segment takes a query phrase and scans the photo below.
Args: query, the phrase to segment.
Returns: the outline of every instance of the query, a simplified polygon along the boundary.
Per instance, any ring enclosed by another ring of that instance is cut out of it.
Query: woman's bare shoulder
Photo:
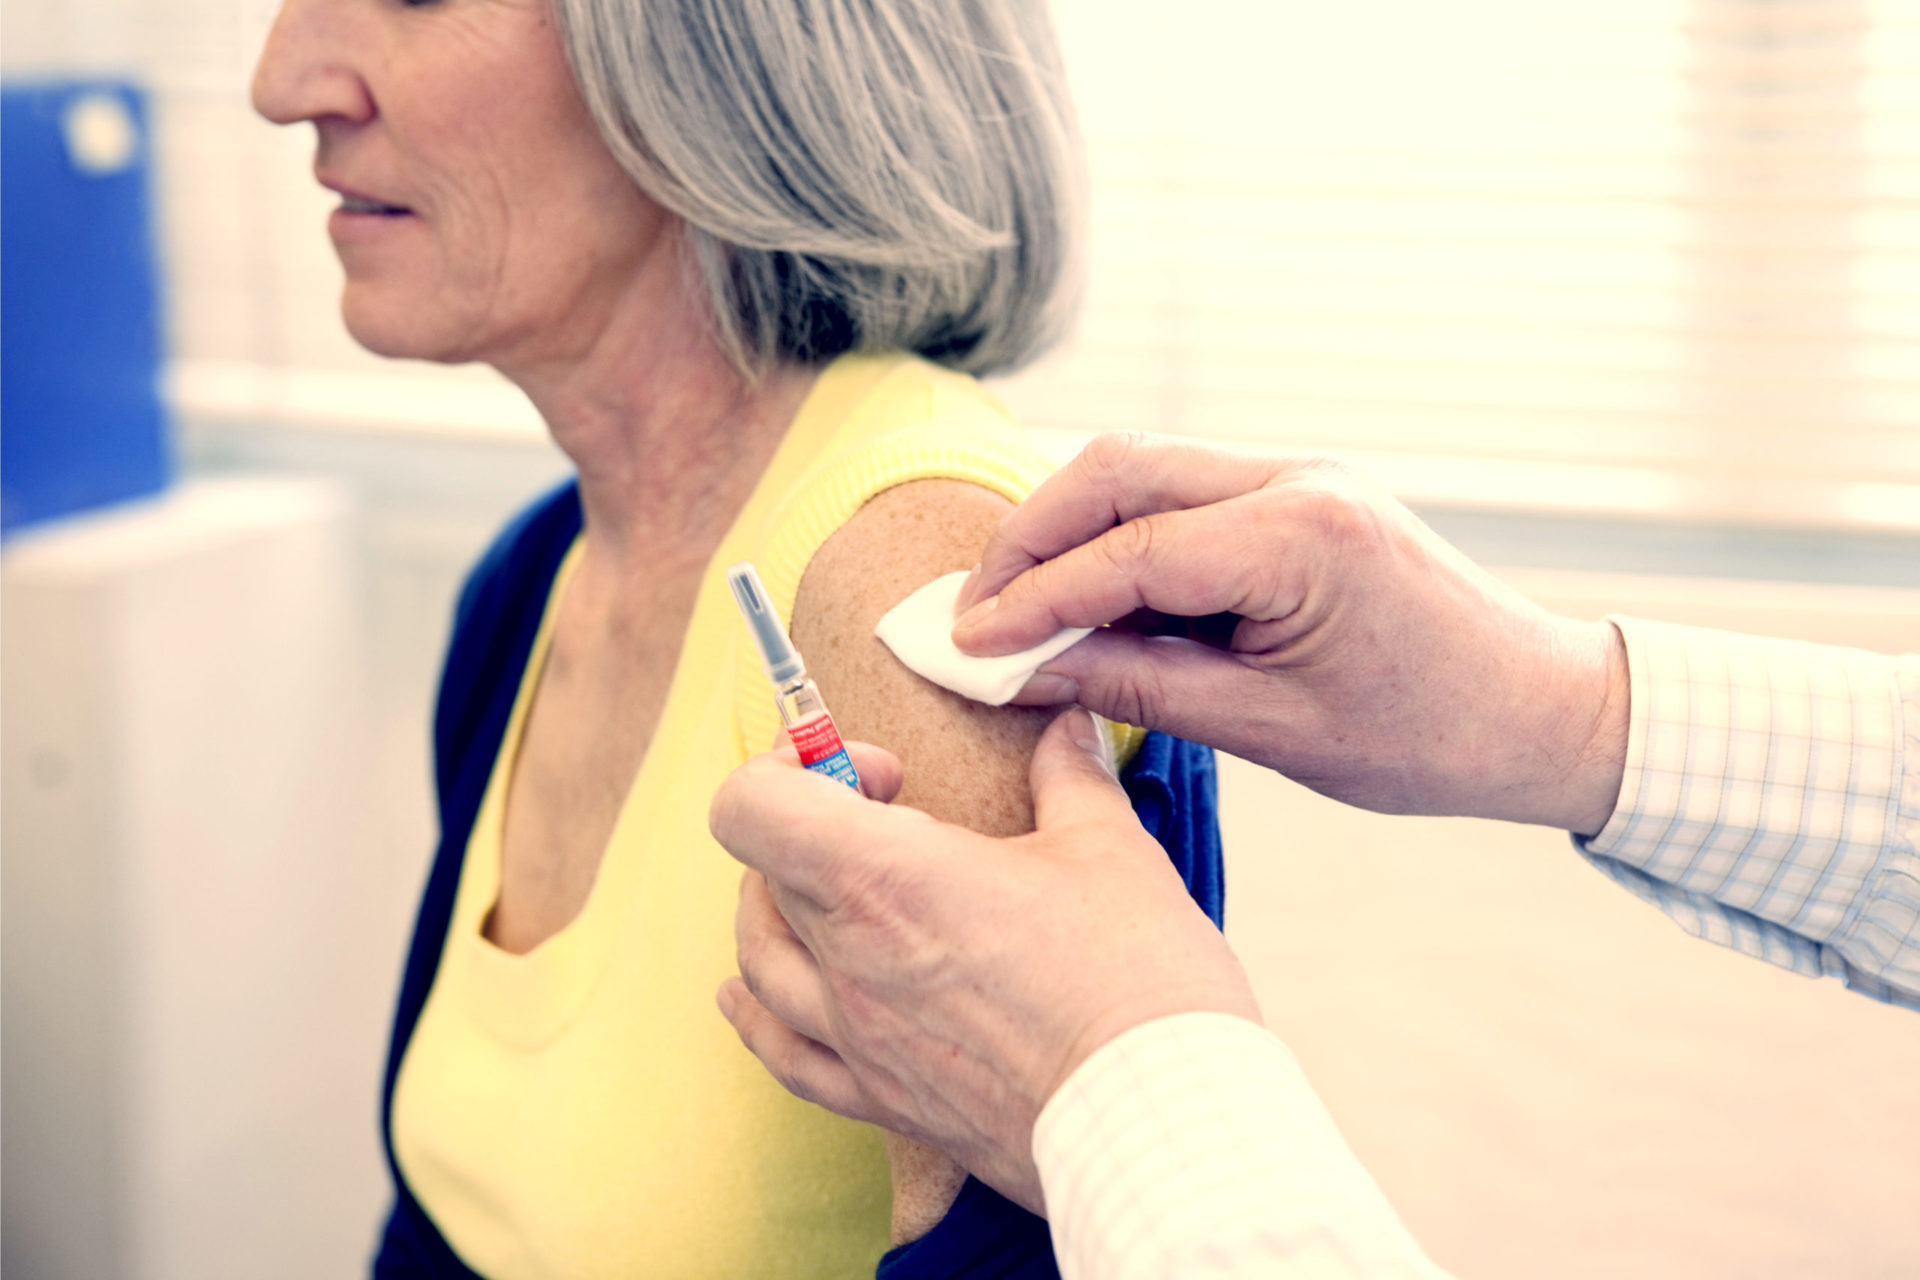
[[[1033,829],[1027,764],[1051,711],[981,706],[933,685],[903,667],[872,633],[879,619],[909,593],[942,574],[971,568],[990,534],[1013,505],[996,493],[964,481],[938,479],[909,482],[878,494],[819,549],[801,580],[793,612],[792,631],[844,736],[884,745],[902,759],[907,781],[897,801],[991,834],[1017,834]]]

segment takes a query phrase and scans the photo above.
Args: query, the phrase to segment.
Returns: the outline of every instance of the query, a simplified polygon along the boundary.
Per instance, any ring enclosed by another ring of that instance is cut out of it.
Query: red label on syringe
[[[828,715],[823,714],[788,727],[787,731],[805,768],[833,778],[857,790],[859,785],[857,774],[834,724]]]

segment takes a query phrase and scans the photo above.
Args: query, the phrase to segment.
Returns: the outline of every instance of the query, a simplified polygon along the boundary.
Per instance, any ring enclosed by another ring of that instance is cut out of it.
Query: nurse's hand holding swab
[[[1066,627],[1107,627],[1044,664],[1015,701],[1035,705],[1076,702],[1114,719],[1168,731],[1266,765],[1337,799],[1384,812],[1461,814],[1540,823],[1589,834],[1603,827],[1618,793],[1628,728],[1625,654],[1611,625],[1556,618],[1467,561],[1377,485],[1319,456],[1242,455],[1180,442],[1114,434],[1095,441],[1004,520],[962,594],[954,642],[982,657],[1023,649]]]

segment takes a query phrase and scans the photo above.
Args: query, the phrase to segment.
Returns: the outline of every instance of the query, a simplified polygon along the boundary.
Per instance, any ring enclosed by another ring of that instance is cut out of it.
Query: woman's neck
[[[589,551],[609,564],[656,571],[690,560],[703,565],[733,522],[774,455],[813,380],[813,369],[781,368],[750,384],[722,361],[720,370],[700,369],[693,360],[673,360],[649,369],[637,365],[613,382],[571,387],[563,398],[546,397],[541,409],[555,440],[577,469]]]
[[[778,365],[751,381],[728,361],[713,338],[678,264],[655,259],[652,281],[642,280],[591,338],[567,357],[534,367],[501,370],[528,395],[578,472],[589,560],[622,579],[700,571],[717,547],[779,446],[818,372],[806,366]]]

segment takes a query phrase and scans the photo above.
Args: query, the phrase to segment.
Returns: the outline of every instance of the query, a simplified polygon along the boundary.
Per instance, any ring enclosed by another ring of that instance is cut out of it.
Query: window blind
[[[1774,519],[1920,525],[1920,90],[1920,0],[1617,0],[1605,6],[1542,5],[1521,0],[1208,1],[1117,10],[1108,0],[1056,0],[1091,148],[1093,261],[1082,325],[1068,350],[1004,389],[1027,419],[1077,432],[1138,428],[1234,442],[1358,452],[1403,490],[1440,498]]]

